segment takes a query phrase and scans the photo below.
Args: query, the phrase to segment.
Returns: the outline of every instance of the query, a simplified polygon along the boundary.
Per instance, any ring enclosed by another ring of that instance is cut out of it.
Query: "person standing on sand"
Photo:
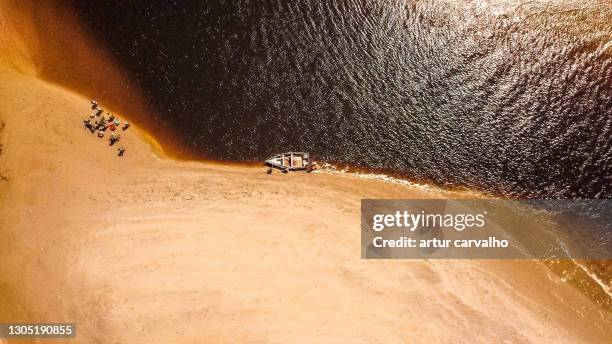
[[[109,141],[111,146],[113,145],[120,140],[120,134],[118,134],[112,133],[109,139]]]
[[[98,120],[97,124],[97,128],[103,130],[105,130],[107,127],[106,120],[103,114],[102,117]]]
[[[85,128],[89,130],[92,134],[95,130],[95,129],[91,122],[92,121],[88,118],[84,120],[84,124]]]
[[[124,156],[125,150],[125,148],[124,147],[120,147],[118,150],[118,156],[120,156],[120,157]]]

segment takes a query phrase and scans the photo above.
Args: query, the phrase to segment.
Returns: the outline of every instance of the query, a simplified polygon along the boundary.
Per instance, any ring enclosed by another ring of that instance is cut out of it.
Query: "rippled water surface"
[[[201,156],[234,160],[258,160],[280,151],[306,150],[322,160],[392,170],[413,179],[452,187],[461,186],[510,195],[538,197],[612,197],[612,6],[610,2],[482,1],[250,1],[244,0],[151,4],[147,1],[74,2],[75,10],[140,83],[158,113],[154,119],[181,134],[187,147]]]

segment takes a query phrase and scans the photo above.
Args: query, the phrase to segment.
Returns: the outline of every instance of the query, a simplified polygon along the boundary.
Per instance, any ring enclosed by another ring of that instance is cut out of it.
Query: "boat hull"
[[[289,152],[285,153],[279,154],[265,160],[265,164],[270,167],[279,169],[285,172],[292,171],[305,171],[310,172],[313,165],[310,160],[309,153],[299,152]]]

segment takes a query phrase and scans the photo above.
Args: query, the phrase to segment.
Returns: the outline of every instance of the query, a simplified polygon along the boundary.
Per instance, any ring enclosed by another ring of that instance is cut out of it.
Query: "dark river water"
[[[481,1],[330,1],[317,0],[157,2],[143,1],[72,1],[76,11],[106,49],[110,49],[143,89],[149,103],[158,111],[150,120],[161,122],[168,130],[179,134],[187,150],[201,157],[242,161],[260,160],[275,153],[293,150],[309,151],[319,160],[388,171],[445,187],[467,187],[510,196],[576,198],[611,198],[612,192],[612,6],[611,2]]]

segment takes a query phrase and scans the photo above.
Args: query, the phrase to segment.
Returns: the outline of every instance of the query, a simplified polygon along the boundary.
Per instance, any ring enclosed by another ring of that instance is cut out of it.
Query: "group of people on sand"
[[[116,116],[111,113],[107,113],[107,116],[104,115],[104,111],[98,104],[96,100],[91,100],[93,113],[89,117],[84,120],[84,127],[93,134],[97,132],[97,136],[104,139],[106,131],[111,131],[109,139],[109,145],[112,146],[120,140],[121,134],[115,132],[120,126],[123,131],[127,130],[130,126],[129,122],[125,121],[121,127],[121,121]],[[123,146],[118,148],[118,156],[123,156],[125,152],[125,148]]]

